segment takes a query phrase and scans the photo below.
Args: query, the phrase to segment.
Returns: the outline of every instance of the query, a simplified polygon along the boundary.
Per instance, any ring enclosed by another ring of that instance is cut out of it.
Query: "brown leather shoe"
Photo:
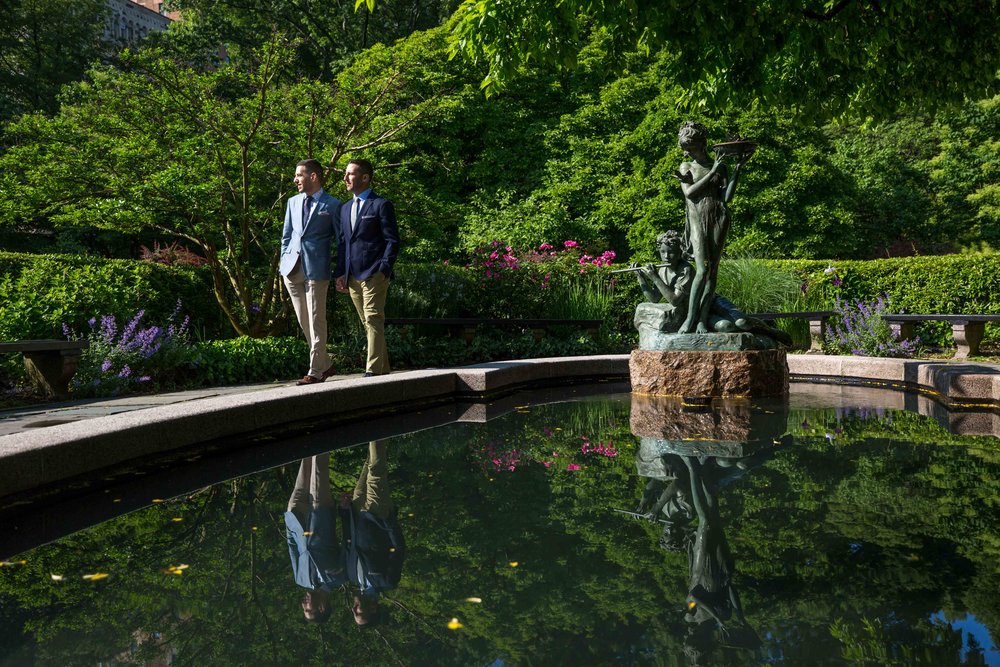
[[[325,380],[334,375],[336,372],[334,365],[331,365],[327,370],[322,373],[322,380]]]
[[[323,380],[310,375],[305,375],[304,377],[296,382],[297,386],[309,385],[323,382]]]

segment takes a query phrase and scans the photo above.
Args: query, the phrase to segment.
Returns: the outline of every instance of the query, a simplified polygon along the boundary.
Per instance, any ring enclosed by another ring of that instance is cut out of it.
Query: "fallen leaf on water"
[[[155,504],[163,503],[164,502],[163,499],[156,498],[151,500],[151,502]]]
[[[103,579],[108,577],[110,575],[107,573],[102,573],[98,572],[100,573],[87,574],[82,577],[85,580],[95,581]]]
[[[518,561],[510,561],[509,564],[512,567],[518,567],[519,563]]]
[[[183,521],[183,517],[174,517],[170,520],[173,522],[178,523],[176,522],[181,522]]]
[[[19,565],[25,565],[27,560],[21,560],[19,561],[0,561],[0,567],[11,567]]]
[[[53,581],[62,581],[64,580],[64,576],[62,575],[52,573],[50,576]]]
[[[482,599],[478,597],[468,597],[463,601],[467,602],[479,604],[482,603]]]
[[[453,618],[448,622],[447,627],[452,630],[455,630],[463,627],[463,625],[457,618]]]
[[[182,575],[184,570],[190,566],[187,564],[181,564],[179,565],[172,565],[168,567],[165,571],[165,573],[176,575]]]

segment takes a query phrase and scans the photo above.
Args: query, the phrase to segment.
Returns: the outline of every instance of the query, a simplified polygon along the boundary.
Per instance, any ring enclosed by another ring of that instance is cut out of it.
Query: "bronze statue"
[[[717,145],[714,160],[709,158],[707,146],[707,129],[699,123],[688,121],[681,126],[678,136],[678,144],[692,160],[682,163],[676,176],[680,181],[685,200],[686,216],[685,232],[687,244],[695,263],[695,273],[691,284],[687,316],[680,328],[681,333],[707,333],[712,331],[710,316],[717,280],[718,267],[730,225],[727,204],[732,199],[743,165],[753,150],[752,142],[733,142]],[[729,155],[736,155],[731,176],[724,160]],[[733,146],[736,151],[723,150],[723,146]]]

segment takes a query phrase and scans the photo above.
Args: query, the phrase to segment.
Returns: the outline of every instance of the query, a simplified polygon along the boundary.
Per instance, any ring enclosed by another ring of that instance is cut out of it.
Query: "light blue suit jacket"
[[[310,280],[331,280],[331,246],[339,219],[340,201],[321,190],[313,196],[316,201],[307,220],[303,221],[303,203],[306,196],[303,192],[290,198],[287,203],[282,238],[279,271],[284,276],[288,276],[294,269],[300,258],[305,277]]]

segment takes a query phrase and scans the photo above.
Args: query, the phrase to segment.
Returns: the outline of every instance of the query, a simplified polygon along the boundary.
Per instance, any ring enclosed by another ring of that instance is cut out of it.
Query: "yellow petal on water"
[[[62,581],[64,580],[64,576],[62,575],[52,573],[50,576],[53,581]]]
[[[252,526],[251,529],[254,533],[255,532],[259,529],[256,526]]]
[[[388,551],[390,552],[388,553],[393,553],[397,550],[393,547],[390,547]]]
[[[304,531],[303,534],[305,536],[309,536],[313,534],[313,532],[311,531]]]
[[[510,561],[509,564],[512,567],[518,567],[519,563],[518,561]]]
[[[183,517],[174,517],[170,520],[173,522],[178,523],[183,521]]]
[[[0,567],[11,567],[19,565],[25,565],[27,560],[21,560],[19,561],[0,561]]]
[[[452,630],[462,629],[463,625],[457,618],[453,618],[448,622],[447,627]]]
[[[115,498],[114,500],[113,498],[113,503],[120,503],[122,499],[120,498]]]
[[[96,573],[83,575],[82,579],[92,581],[96,581],[107,578],[110,575],[107,573],[103,573],[100,572]]]
[[[155,498],[150,501],[155,504],[163,503],[164,501],[163,499]]]
[[[184,570],[190,566],[187,564],[181,564],[179,565],[172,565],[167,568],[164,572],[169,574],[178,575],[182,575]]]
[[[695,601],[689,601],[687,604],[688,609],[690,610],[694,609],[697,605]]]
[[[463,601],[471,603],[480,604],[482,603],[482,599],[478,597],[468,597]]]
[[[415,516],[415,514],[411,512],[412,513],[408,513],[407,517],[411,518]]]

